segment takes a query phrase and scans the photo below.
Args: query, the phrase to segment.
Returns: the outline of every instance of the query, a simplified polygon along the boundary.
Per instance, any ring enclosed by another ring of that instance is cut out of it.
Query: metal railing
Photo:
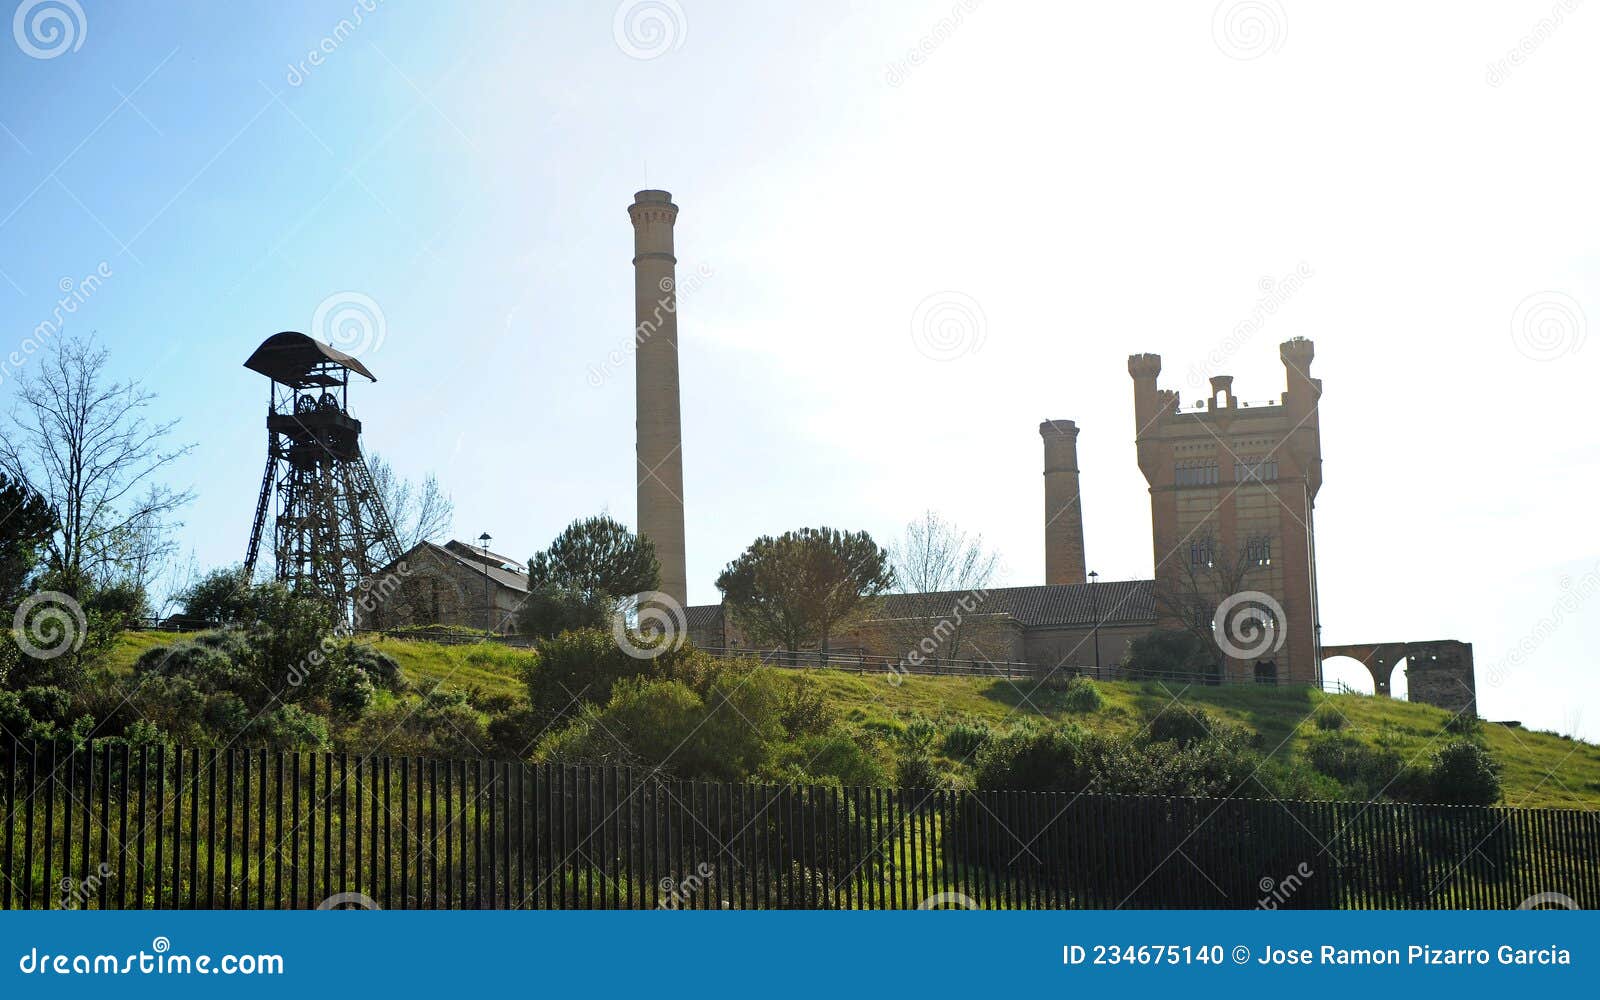
[[[84,746],[0,740],[0,803],[5,821],[0,852],[0,909],[305,909],[349,905],[403,909],[571,908],[908,909],[948,904],[965,908],[1514,908],[1538,894],[1558,893],[1585,909],[1600,906],[1600,816],[1591,811],[1050,793],[715,783],[667,779],[657,771],[464,760],[101,743]]]

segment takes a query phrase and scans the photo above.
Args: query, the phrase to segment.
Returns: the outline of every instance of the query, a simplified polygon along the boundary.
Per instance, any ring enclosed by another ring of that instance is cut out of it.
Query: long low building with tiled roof
[[[1035,669],[1110,667],[1119,661],[1131,640],[1155,628],[1156,614],[1153,580],[1029,586],[917,594],[891,594],[877,599],[865,619],[829,641],[830,651],[895,664],[910,657],[982,667],[986,664],[1026,664]],[[685,609],[690,640],[702,648],[735,650],[751,648],[721,605],[695,605]]]

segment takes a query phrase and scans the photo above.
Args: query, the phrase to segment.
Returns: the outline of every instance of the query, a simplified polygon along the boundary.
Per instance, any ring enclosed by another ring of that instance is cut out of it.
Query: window
[[[1251,536],[1246,543],[1246,558],[1247,564],[1259,566],[1269,566],[1272,560],[1271,539],[1269,535]]]
[[[1278,461],[1273,458],[1261,459],[1249,457],[1235,459],[1235,480],[1240,483],[1253,482],[1263,483],[1274,481],[1278,478]]]
[[[1218,464],[1214,461],[1193,460],[1176,463],[1175,471],[1175,486],[1198,486],[1217,485],[1219,481]]]
[[[1196,539],[1191,541],[1191,550],[1190,555],[1192,569],[1210,568],[1214,560],[1214,549],[1213,540],[1209,537]]]

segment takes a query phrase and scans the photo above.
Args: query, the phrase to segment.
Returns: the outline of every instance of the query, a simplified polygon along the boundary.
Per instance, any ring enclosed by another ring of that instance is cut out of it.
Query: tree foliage
[[[825,651],[831,635],[894,585],[895,578],[888,553],[876,544],[866,532],[846,532],[826,527],[798,529],[775,538],[763,535],[725,569],[716,581],[725,604],[748,639],[759,645],[777,644],[792,651],[809,642],[818,642]]]
[[[530,594],[519,616],[519,631],[548,638],[573,629],[603,627],[621,599],[658,588],[659,568],[653,544],[605,514],[574,521],[555,538],[547,549],[536,554],[529,562]]]
[[[0,606],[11,608],[22,600],[56,529],[56,517],[48,502],[25,482],[0,470],[0,549]]]

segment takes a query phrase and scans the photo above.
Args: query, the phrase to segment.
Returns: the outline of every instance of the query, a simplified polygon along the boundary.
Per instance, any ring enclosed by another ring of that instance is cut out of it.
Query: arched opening
[[[1326,690],[1372,695],[1375,691],[1373,675],[1362,661],[1349,656],[1337,655],[1323,659],[1322,667],[1324,686]]]
[[[1402,700],[1409,700],[1409,689],[1407,673],[1410,658],[1402,658],[1395,666],[1390,678],[1390,696],[1395,699]]]
[[[1278,680],[1278,673],[1275,661],[1268,660],[1256,662],[1254,666],[1254,679],[1256,684],[1276,685]]]

